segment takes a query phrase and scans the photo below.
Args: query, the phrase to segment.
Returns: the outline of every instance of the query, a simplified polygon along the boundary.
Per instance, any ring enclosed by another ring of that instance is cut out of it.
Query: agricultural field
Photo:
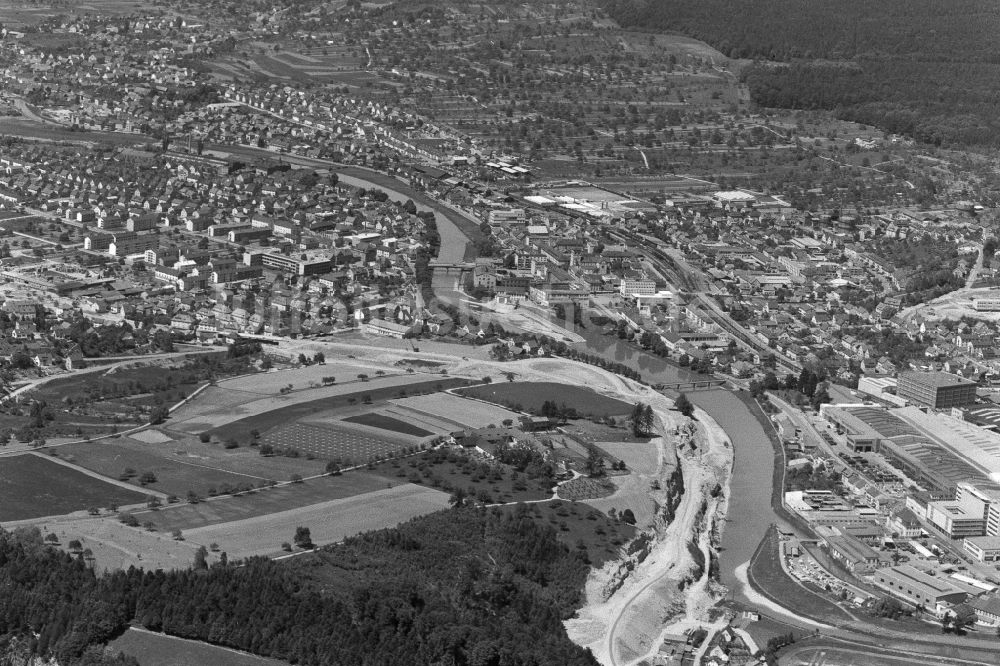
[[[145,497],[142,493],[128,490],[122,487],[93,477],[60,463],[32,454],[0,458],[0,521],[5,522],[65,514],[94,507],[108,508],[112,505],[129,505],[144,501]]]
[[[401,485],[401,481],[363,471],[351,471],[341,475],[311,479],[298,483],[286,484],[237,496],[224,497],[195,503],[185,503],[156,510],[138,511],[134,514],[142,525],[149,521],[161,532],[169,533],[176,529],[186,530],[235,521],[239,521],[365,494],[392,486]]]
[[[80,541],[85,560],[98,571],[114,571],[127,569],[132,566],[154,570],[159,569],[167,570],[191,567],[198,546],[182,540],[174,540],[170,534],[128,527],[111,516],[90,518],[65,518],[39,525],[45,534],[54,534],[60,539],[59,546],[75,555],[74,551],[69,550],[69,543],[74,540]],[[207,559],[211,563],[218,561],[217,553],[210,553]]]
[[[202,666],[209,663],[215,666],[283,666],[285,662],[269,659],[198,641],[189,640],[136,629],[130,629],[109,644],[108,649],[113,654],[123,653],[134,658],[143,666]]]
[[[344,421],[386,430],[416,437],[425,437],[433,434],[433,433],[411,424],[384,414],[378,413],[367,413],[345,418]]]
[[[454,423],[458,427],[480,428],[491,424],[500,425],[507,419],[517,422],[519,414],[500,407],[474,400],[467,399],[448,393],[437,393],[430,395],[410,397],[390,401],[396,406],[407,410],[425,414]]]
[[[394,437],[376,437],[360,431],[335,425],[300,422],[293,422],[270,429],[262,438],[262,443],[271,445],[276,449],[288,448],[323,460],[339,460],[343,467],[366,463],[372,459],[395,455],[415,444],[400,438],[396,432]]]
[[[544,403],[553,402],[559,407],[565,406],[582,416],[604,418],[610,416],[628,416],[634,405],[598,393],[587,388],[550,382],[510,382],[481,385],[455,391],[461,395],[481,399],[508,407],[513,410],[540,413]]]
[[[290,385],[295,389],[316,388],[322,386],[324,378],[334,378],[338,384],[358,383],[358,374],[366,374],[376,378],[377,367],[367,365],[362,362],[349,359],[341,361],[328,359],[325,363],[271,371],[247,376],[235,377],[216,382],[219,388],[261,395],[277,395]],[[386,377],[403,375],[403,370],[395,375],[389,373]]]
[[[310,528],[312,541],[318,546],[333,543],[362,532],[393,527],[407,520],[448,507],[448,494],[412,484],[400,484],[367,493],[229,522],[184,530],[185,541],[207,546],[215,542],[232,557],[241,558],[260,555],[273,555],[281,552],[282,543],[291,542],[297,525]]]
[[[124,438],[76,443],[61,446],[51,451],[62,459],[108,477],[125,480],[139,486],[142,474],[151,471],[157,480],[146,485],[149,490],[160,493],[185,496],[190,490],[202,496],[213,494],[212,489],[220,490],[226,486],[252,485],[260,486],[270,479],[285,481],[293,474],[308,476],[322,473],[324,465],[319,461],[281,457],[277,459],[263,458],[256,449],[245,447],[226,451],[219,442],[208,444],[191,439],[154,444]],[[126,469],[135,473],[129,478],[123,478]]]

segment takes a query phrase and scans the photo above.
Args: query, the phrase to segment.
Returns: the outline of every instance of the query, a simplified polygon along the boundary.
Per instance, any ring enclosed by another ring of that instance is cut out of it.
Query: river
[[[731,390],[722,388],[687,391],[688,398],[719,424],[729,436],[734,446],[734,474],[731,482],[728,514],[723,531],[720,553],[720,580],[740,599],[740,584],[735,575],[735,570],[750,559],[771,523],[777,520],[770,503],[774,454],[768,435],[749,407]],[[649,383],[671,383],[704,380],[705,376],[681,368],[615,337],[603,334],[603,327],[592,324],[584,329],[574,327],[574,331],[583,336],[587,342],[577,348],[622,363],[642,373],[643,380]]]

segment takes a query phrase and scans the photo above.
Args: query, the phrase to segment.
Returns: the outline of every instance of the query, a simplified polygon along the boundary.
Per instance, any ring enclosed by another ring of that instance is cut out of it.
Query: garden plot
[[[152,429],[147,429],[130,435],[131,439],[137,440],[144,443],[151,444],[160,444],[173,441],[171,437],[158,430]]]
[[[350,461],[356,464],[362,464],[374,457],[381,457],[397,454],[417,440],[408,441],[397,433],[391,438],[374,436],[353,428],[302,422],[296,422],[273,428],[262,437],[262,442],[279,449],[289,448],[326,460],[340,459],[345,462]]]

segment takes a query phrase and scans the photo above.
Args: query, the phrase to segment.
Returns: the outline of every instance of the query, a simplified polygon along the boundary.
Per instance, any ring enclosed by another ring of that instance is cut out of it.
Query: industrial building
[[[876,570],[873,577],[874,583],[894,596],[914,606],[920,605],[941,615],[945,607],[965,601],[967,593],[947,581],[928,575],[909,565],[904,565],[884,568]]]
[[[995,562],[1000,561],[1000,536],[978,536],[966,538],[963,543],[963,549],[979,562]]]
[[[957,539],[975,536],[982,536],[985,532],[985,521],[982,515],[962,503],[954,501],[935,501],[928,503],[927,512],[927,519],[930,524],[952,539]]]
[[[900,397],[913,403],[936,409],[945,409],[972,404],[976,401],[976,383],[954,374],[943,372],[921,372],[913,371],[900,373],[898,379],[897,392]]]
[[[329,272],[333,266],[330,257],[308,256],[304,259],[297,256],[286,255],[276,252],[248,252],[244,253],[244,264],[250,266],[257,265],[276,270],[301,276],[316,275]]]
[[[823,538],[824,545],[832,557],[840,562],[850,571],[856,573],[865,573],[871,570],[881,562],[878,552],[855,537],[841,534],[834,534]]]
[[[953,497],[959,482],[973,482],[979,487],[1000,488],[983,470],[974,466],[947,447],[937,442],[912,424],[905,421],[886,409],[868,405],[823,405],[821,412],[825,418],[846,434],[848,447],[857,452],[872,451],[879,453],[891,464],[923,487],[945,497]]]

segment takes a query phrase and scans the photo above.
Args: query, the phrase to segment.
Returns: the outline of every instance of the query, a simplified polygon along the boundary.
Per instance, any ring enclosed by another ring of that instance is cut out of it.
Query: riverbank
[[[665,439],[672,438],[683,477],[684,492],[669,524],[661,517],[649,535],[649,546],[636,555],[592,573],[586,588],[587,604],[565,625],[571,640],[582,646],[590,648],[601,663],[614,666],[632,662],[658,649],[663,633],[674,626],[703,619],[716,600],[710,577],[710,565],[715,545],[716,523],[726,511],[727,487],[732,468],[732,447],[722,431],[704,411],[697,411],[695,420],[685,418],[672,410],[672,401],[656,393],[649,401],[662,425]],[[670,481],[665,469],[659,490],[650,492],[664,505]]]

